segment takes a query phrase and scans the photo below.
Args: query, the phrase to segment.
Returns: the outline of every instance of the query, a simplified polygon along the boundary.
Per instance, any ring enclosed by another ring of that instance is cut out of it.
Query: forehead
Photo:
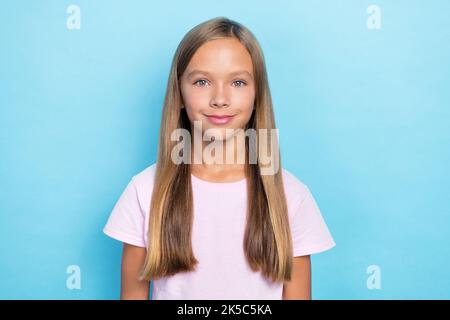
[[[253,74],[253,64],[251,56],[243,44],[235,38],[222,38],[208,41],[198,48],[191,59],[187,67],[185,72],[187,76],[192,76],[199,71],[213,75],[230,75],[240,73],[247,73],[247,75],[252,76]]]

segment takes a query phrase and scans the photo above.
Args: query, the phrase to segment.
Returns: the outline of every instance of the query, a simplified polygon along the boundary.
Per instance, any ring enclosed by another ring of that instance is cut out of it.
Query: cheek
[[[198,108],[209,102],[209,95],[207,91],[205,90],[199,90],[195,88],[185,88],[182,92],[183,100],[187,106],[187,107],[194,108]]]
[[[246,89],[248,90],[243,90],[235,93],[233,99],[233,103],[240,108],[243,113],[251,113],[253,108],[255,97],[255,93],[253,89],[251,88]]]
[[[195,91],[191,90],[182,85],[181,88],[181,93],[184,107],[188,117],[191,122],[198,118],[197,114],[201,108],[201,102],[200,104],[201,99]]]

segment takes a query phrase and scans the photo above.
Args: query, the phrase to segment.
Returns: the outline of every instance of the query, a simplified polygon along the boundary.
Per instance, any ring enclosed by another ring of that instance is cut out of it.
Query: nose
[[[210,103],[211,107],[215,108],[219,108],[228,107],[229,105],[229,99],[227,90],[225,89],[223,85],[218,85],[214,91]]]

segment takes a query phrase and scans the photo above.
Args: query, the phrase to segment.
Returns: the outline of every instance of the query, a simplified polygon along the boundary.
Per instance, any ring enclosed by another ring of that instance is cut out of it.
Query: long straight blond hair
[[[192,131],[185,109],[181,107],[183,103],[179,81],[193,55],[200,46],[209,40],[231,37],[238,39],[246,48],[250,54],[253,62],[255,85],[255,106],[251,117],[245,129],[275,129],[275,122],[263,53],[258,42],[252,33],[243,25],[224,17],[218,17],[204,22],[196,26],[187,33],[180,43],[174,55],[168,80],[160,129],[156,169],[150,207],[147,254],[140,276],[141,280],[154,280],[184,271],[194,271],[198,262],[193,253],[191,238],[191,232],[193,220],[193,193],[191,181],[191,169],[188,163],[175,164],[171,158],[171,152],[178,141],[171,141],[171,133],[175,130],[181,128]],[[254,271],[260,271],[265,277],[277,282],[287,281],[291,279],[292,263],[292,242],[281,169],[274,174],[268,175],[261,175],[261,163],[258,158],[256,163],[245,163],[248,201],[245,232],[243,242],[243,249],[250,268]],[[276,151],[280,164],[281,160],[278,147]],[[250,149],[246,140],[246,156]],[[267,139],[269,151],[272,139]]]

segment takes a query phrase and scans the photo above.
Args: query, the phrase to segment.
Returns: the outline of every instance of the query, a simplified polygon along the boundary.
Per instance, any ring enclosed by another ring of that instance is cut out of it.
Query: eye
[[[237,80],[232,83],[237,84],[236,86],[238,87],[242,87],[246,85],[247,84],[243,81],[241,80]]]
[[[195,80],[194,85],[196,85],[201,87],[207,84],[207,81],[203,79],[200,79],[196,81]]]

